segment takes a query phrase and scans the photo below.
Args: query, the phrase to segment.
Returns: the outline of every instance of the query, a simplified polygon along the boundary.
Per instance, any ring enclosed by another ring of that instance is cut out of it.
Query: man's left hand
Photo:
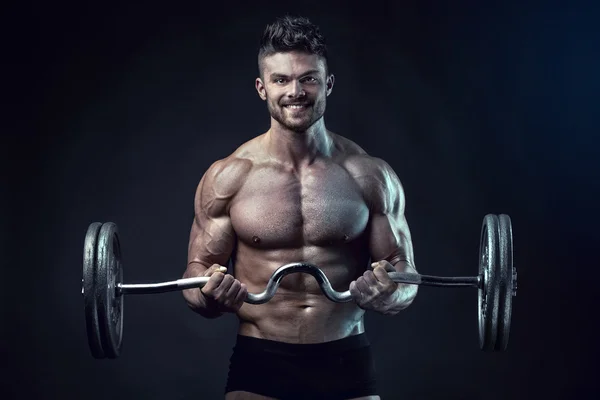
[[[383,260],[372,264],[373,270],[368,270],[360,277],[357,280],[350,283],[349,290],[353,299],[360,308],[367,310],[372,310],[387,315],[394,315],[399,312],[398,303],[400,296],[400,291],[397,283],[389,277],[388,272],[396,272],[395,268],[388,262]]]

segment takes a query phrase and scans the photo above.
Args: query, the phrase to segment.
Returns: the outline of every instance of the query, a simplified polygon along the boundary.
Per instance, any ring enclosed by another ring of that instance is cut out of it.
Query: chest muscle
[[[239,239],[253,247],[276,248],[291,248],[309,245],[324,246],[356,239],[364,232],[368,219],[368,210],[357,184],[343,169],[337,166],[311,168],[298,174],[271,168],[263,168],[252,172],[238,194],[231,208],[231,220]]]

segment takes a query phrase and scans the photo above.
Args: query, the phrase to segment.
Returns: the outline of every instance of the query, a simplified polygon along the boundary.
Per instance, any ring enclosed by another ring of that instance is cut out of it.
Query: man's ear
[[[257,77],[255,81],[255,87],[258,93],[258,94],[262,100],[267,100],[265,86],[261,78],[259,77]]]
[[[335,80],[335,76],[332,74],[327,78],[326,85],[326,94],[328,97],[331,93],[334,85]]]

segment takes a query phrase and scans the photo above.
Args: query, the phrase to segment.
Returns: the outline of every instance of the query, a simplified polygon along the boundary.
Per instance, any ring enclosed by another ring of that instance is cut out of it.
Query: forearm
[[[186,289],[182,291],[185,300],[190,309],[204,317],[210,319],[220,317],[224,313],[213,310],[206,302],[206,299],[199,288],[192,288],[190,289]],[[203,276],[208,267],[200,263],[190,263],[187,268],[182,278],[191,278],[201,276]]]

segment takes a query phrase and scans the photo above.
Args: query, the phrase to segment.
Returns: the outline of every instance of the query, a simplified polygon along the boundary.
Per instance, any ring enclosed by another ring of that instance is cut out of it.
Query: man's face
[[[334,79],[333,75],[327,76],[325,62],[317,55],[294,51],[295,52],[278,53],[264,58],[262,64],[262,78],[256,78],[256,88],[261,98],[267,102],[269,112],[272,117],[284,127],[296,132],[304,132],[324,115],[326,104],[326,97],[331,93]]]

